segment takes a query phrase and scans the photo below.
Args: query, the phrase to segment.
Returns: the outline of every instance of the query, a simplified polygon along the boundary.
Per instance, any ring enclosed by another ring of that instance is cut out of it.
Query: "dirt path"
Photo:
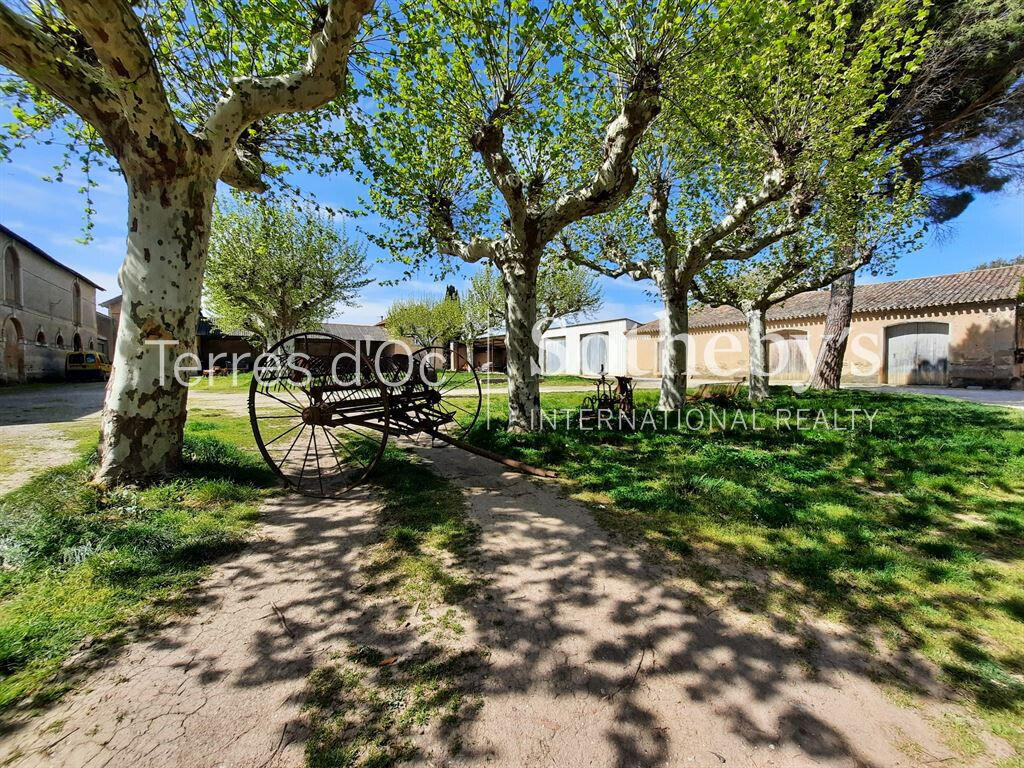
[[[364,642],[399,649],[416,638],[401,627],[381,638],[379,628],[391,625],[386,602],[375,604],[359,596],[358,558],[372,531],[374,503],[365,496],[331,504],[289,495],[273,502],[266,511],[258,540],[238,558],[219,567],[202,587],[198,611],[161,629],[155,636],[128,646],[96,661],[82,660],[81,666],[96,668],[79,690],[42,715],[3,735],[0,765],[72,768],[130,766],[134,768],[296,766],[303,765],[303,728],[300,715],[306,676],[321,655],[347,642]]]
[[[474,567],[486,580],[479,593],[461,605],[462,645],[488,649],[481,709],[447,743],[422,737],[428,765],[582,768],[586,766],[744,766],[886,768],[928,765],[990,765],[986,760],[964,761],[946,748],[931,721],[944,707],[902,708],[891,702],[873,682],[852,637],[821,631],[812,665],[800,650],[801,640],[782,627],[712,606],[696,590],[674,585],[659,569],[601,531],[585,508],[541,484],[454,449],[419,451],[462,488],[483,534]],[[2,735],[0,765],[157,768],[246,768],[302,765],[304,736],[301,708],[307,672],[342,646],[364,644],[407,654],[424,640],[420,628],[388,600],[363,593],[362,559],[373,534],[375,503],[367,494],[331,503],[289,496],[270,503],[257,541],[238,558],[219,567],[202,588],[199,610],[97,661],[81,688],[44,714]],[[1005,745],[991,744],[992,755],[1006,754]],[[447,755],[451,743],[462,744],[457,756]]]
[[[492,650],[481,715],[468,728],[459,765],[516,766],[743,766],[887,768],[931,764],[988,765],[989,757],[973,763],[949,751],[930,719],[948,710],[942,705],[909,710],[893,704],[869,678],[869,669],[853,638],[830,630],[818,631],[812,665],[801,651],[802,640],[780,626],[709,605],[696,590],[677,586],[633,551],[609,539],[583,506],[536,481],[501,471],[494,464],[453,449],[423,452],[443,474],[462,487],[483,530],[479,571],[493,575],[482,598],[471,605],[480,642]],[[1012,754],[1001,741],[989,746],[996,758]],[[937,690],[933,681],[920,679],[920,685]]]
[[[57,429],[51,426],[34,424],[0,427],[0,496],[20,486],[37,474],[47,468],[67,463],[75,459],[75,443],[67,438]]]

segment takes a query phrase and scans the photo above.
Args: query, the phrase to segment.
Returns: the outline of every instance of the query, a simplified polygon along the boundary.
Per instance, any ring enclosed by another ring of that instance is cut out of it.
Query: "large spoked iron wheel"
[[[257,360],[249,393],[250,420],[257,445],[266,462],[288,486],[301,493],[319,497],[338,497],[364,480],[375,468],[384,452],[390,425],[389,391],[376,376],[371,362],[346,341],[323,332],[303,332],[284,338]]]
[[[482,391],[479,376],[474,366],[467,361],[467,370],[451,370],[447,350],[441,347],[423,347],[412,354],[414,366],[414,381],[427,389],[429,405],[422,411],[423,429],[429,434],[437,434],[461,440],[474,427],[481,409]]]

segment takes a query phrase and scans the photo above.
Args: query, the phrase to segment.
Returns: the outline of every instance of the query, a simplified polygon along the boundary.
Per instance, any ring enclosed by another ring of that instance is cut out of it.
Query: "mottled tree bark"
[[[100,463],[95,480],[108,485],[147,480],[172,472],[180,460],[187,390],[174,376],[174,362],[182,354],[193,352],[216,179],[192,176],[164,181],[129,179],[129,231],[126,257],[119,274],[123,310],[117,333],[112,374],[108,385],[101,424]]]
[[[747,320],[749,355],[749,380],[748,397],[751,402],[759,402],[765,400],[769,397],[768,353],[768,343],[766,337],[766,312],[761,306],[750,304],[745,304],[743,310]]]
[[[662,366],[658,410],[678,410],[685,406],[688,381],[688,279],[685,286],[673,280],[671,286],[666,285],[661,291],[666,314],[663,323],[664,353],[660,365]]]
[[[501,269],[506,291],[506,337],[508,404],[509,411],[508,430],[515,432],[533,431],[540,427],[540,399],[538,370],[534,367],[539,361],[538,344],[533,332],[537,319],[536,273],[540,262],[535,258],[525,258]]]
[[[851,272],[833,282],[830,289],[830,298],[822,341],[816,361],[813,375],[810,384],[811,388],[833,390],[839,389],[841,380],[843,360],[848,339],[852,315],[855,273]]]

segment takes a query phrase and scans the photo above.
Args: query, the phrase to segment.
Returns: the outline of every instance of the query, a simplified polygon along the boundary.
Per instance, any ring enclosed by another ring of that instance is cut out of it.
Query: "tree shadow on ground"
[[[846,431],[766,429],[649,432],[575,431],[513,436],[500,431],[500,422],[473,434],[473,440],[491,449],[561,471],[607,530],[654,547],[656,559],[669,558],[705,589],[747,613],[799,616],[808,608],[829,612],[854,629],[866,651],[885,635],[891,643],[893,661],[909,660],[927,644],[938,645],[944,681],[1010,726],[1024,705],[1020,655],[986,635],[978,625],[994,626],[1004,638],[1023,631],[1012,608],[1024,595],[1006,573],[1024,549],[1024,421],[1012,412],[949,401],[858,392],[797,396],[778,391],[759,410],[810,408],[840,409],[878,410],[872,431],[849,431],[849,417],[839,419]],[[937,692],[937,681],[921,679],[921,668],[890,668],[899,683],[917,691]],[[739,673],[733,682],[751,682]]]
[[[736,738],[721,738],[721,754],[770,747],[802,764],[814,760],[850,760],[861,766],[883,766],[845,732],[828,705],[839,700],[830,691],[850,676],[866,680],[874,674],[872,661],[850,635],[838,635],[807,625],[799,629],[777,616],[766,627],[724,616],[699,588],[685,588],[660,565],[622,545],[586,520],[587,514],[578,504],[557,500],[549,490],[524,490],[525,480],[504,478],[490,467],[470,466],[449,451],[434,457],[442,471],[460,477],[486,530],[477,569],[490,575],[480,597],[465,602],[487,647],[509,651],[492,653],[483,690],[485,703],[517,695],[554,707],[535,716],[555,719],[561,729],[575,729],[581,746],[591,732],[573,721],[585,715],[601,725],[603,741],[588,758],[604,764],[653,766],[679,764],[689,747],[679,741],[682,732],[714,739],[717,729]],[[938,688],[925,666],[906,666],[902,685],[917,692]],[[508,760],[513,744],[470,745],[466,757]],[[696,756],[712,765],[713,750]],[[794,700],[797,690],[807,695]]]

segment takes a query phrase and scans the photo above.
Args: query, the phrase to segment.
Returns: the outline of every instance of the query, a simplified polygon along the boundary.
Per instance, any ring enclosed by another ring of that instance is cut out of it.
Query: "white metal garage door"
[[[887,382],[891,384],[910,384],[945,385],[947,380],[949,336],[949,324],[933,322],[914,322],[891,326],[886,329],[887,351]]]
[[[769,370],[772,375],[772,379],[778,381],[806,381],[809,377],[809,365],[808,360],[810,355],[809,344],[806,331],[787,330],[771,332],[772,338],[769,345]]]
[[[587,374],[598,375],[603,371],[608,372],[608,333],[594,333],[581,336],[581,349],[582,373]]]
[[[565,373],[565,337],[552,338],[545,339],[543,344],[544,352],[544,373],[549,374]]]

